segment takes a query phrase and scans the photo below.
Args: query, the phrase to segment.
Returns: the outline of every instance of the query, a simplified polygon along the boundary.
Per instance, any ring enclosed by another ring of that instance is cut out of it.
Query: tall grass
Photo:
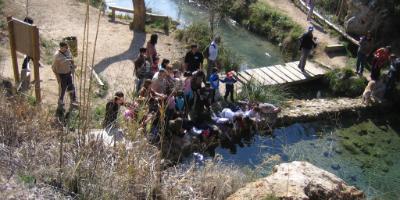
[[[33,187],[38,184],[53,186],[57,190],[67,196],[83,199],[223,199],[232,193],[248,181],[247,176],[237,168],[208,160],[203,167],[193,163],[188,165],[179,164],[172,167],[162,164],[169,162],[163,161],[159,148],[149,143],[147,139],[148,130],[142,127],[142,119],[146,113],[146,104],[138,111],[138,120],[127,123],[121,123],[121,128],[125,129],[125,139],[110,145],[106,142],[109,136],[97,134],[90,131],[84,132],[86,142],[79,142],[79,136],[76,131],[71,131],[62,127],[55,118],[51,110],[30,105],[25,99],[17,97],[8,100],[0,94],[0,143],[9,149],[6,154],[2,154],[0,158],[0,174],[7,173],[10,179],[22,180]],[[6,180],[1,178],[1,182]]]
[[[280,86],[264,86],[261,84],[253,80],[251,80],[243,86],[238,94],[238,99],[254,102],[266,102],[271,103],[275,105],[280,105],[284,104],[287,99],[288,99],[290,95],[289,94],[284,87]]]

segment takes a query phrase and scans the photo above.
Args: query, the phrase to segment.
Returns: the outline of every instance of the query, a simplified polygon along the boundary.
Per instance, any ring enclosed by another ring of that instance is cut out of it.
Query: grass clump
[[[255,80],[250,80],[249,82],[244,85],[243,86],[238,94],[238,99],[243,100],[254,102],[266,102],[271,103],[275,105],[283,105],[285,102],[289,97],[289,93],[281,86],[264,86],[259,83],[254,81]]]
[[[330,89],[336,94],[338,95],[342,95],[351,97],[355,97],[361,95],[367,84],[367,80],[365,77],[361,76],[356,76],[355,72],[350,68],[348,67],[344,67],[346,68],[339,69],[335,69],[329,72],[326,76],[326,78],[329,84]]]
[[[175,37],[180,41],[184,42],[188,45],[193,44],[198,44],[200,51],[204,53],[207,48],[210,44],[212,40],[211,31],[210,27],[205,23],[195,23],[188,26],[181,30],[177,30]],[[230,49],[224,46],[223,41],[219,46],[219,53],[218,57],[219,63],[224,71],[229,71],[233,70],[238,71],[240,63],[240,58]]]

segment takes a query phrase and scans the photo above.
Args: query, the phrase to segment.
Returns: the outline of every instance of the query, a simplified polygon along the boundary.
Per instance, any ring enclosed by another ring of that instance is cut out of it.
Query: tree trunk
[[[134,7],[134,12],[133,25],[133,29],[134,31],[145,32],[145,20],[146,14],[145,1],[143,0],[132,0]]]

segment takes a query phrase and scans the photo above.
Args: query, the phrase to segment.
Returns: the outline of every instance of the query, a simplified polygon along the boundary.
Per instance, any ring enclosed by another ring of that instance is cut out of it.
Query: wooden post
[[[18,67],[18,63],[17,58],[15,41],[14,34],[14,23],[11,16],[9,16],[8,18],[7,16],[9,34],[10,48],[12,60],[13,69],[15,84],[18,85],[20,81],[20,79]]]
[[[41,97],[40,82],[40,78],[39,69],[40,65],[39,62],[40,58],[39,39],[39,34],[38,29],[35,25],[34,28],[32,32],[32,43],[34,47],[34,52],[33,50],[34,55],[33,56],[34,70],[35,88],[35,94],[36,100],[39,104],[41,101]]]
[[[115,20],[115,9],[111,8],[112,10],[112,12],[111,19],[113,23]]]

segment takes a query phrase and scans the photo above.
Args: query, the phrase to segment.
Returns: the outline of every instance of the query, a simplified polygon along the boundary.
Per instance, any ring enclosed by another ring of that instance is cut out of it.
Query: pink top
[[[175,109],[175,97],[174,96],[170,96],[168,99],[168,109],[172,109],[171,110]]]
[[[186,78],[184,82],[183,89],[184,89],[184,93],[186,93],[186,94],[190,92],[191,88],[191,78]]]
[[[157,56],[157,52],[155,46],[149,42],[147,42],[146,49],[146,54],[149,59],[151,57],[153,59]]]

